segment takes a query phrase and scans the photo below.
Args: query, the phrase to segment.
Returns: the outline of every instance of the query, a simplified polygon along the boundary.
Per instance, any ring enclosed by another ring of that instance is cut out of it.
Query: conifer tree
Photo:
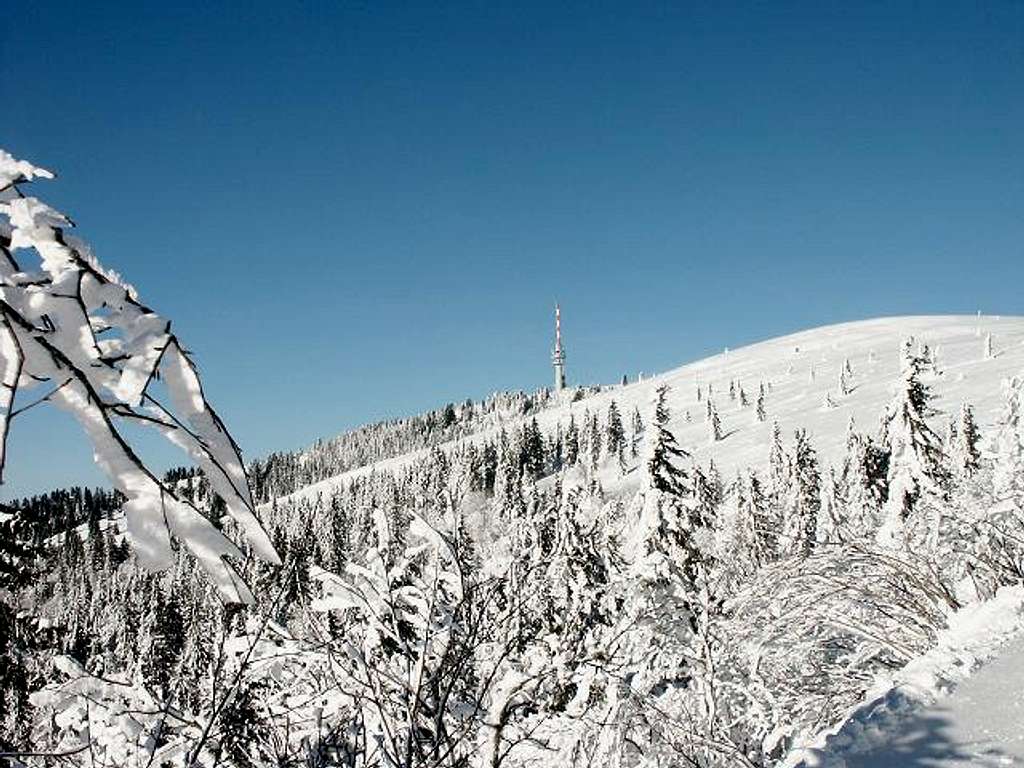
[[[635,406],[631,422],[631,456],[635,459],[639,457],[639,447],[643,438],[644,428],[644,423],[640,414],[639,408]]]
[[[726,590],[730,591],[752,573],[757,566],[755,553],[756,523],[747,496],[747,489],[742,475],[738,472],[735,479],[725,493],[724,504],[719,525],[715,529],[716,536],[715,559],[718,569],[718,581],[724,582]]]
[[[592,472],[596,472],[598,468],[602,449],[602,436],[598,419],[597,412],[590,415],[587,421],[587,446],[588,466]]]
[[[709,510],[711,493],[705,477],[693,466],[692,475],[676,463],[689,455],[677,445],[667,426],[670,418],[667,402],[668,385],[662,385],[656,390],[654,408],[645,447],[643,480],[635,501],[638,519],[629,542],[629,557],[637,584],[632,589],[637,595],[635,611],[654,611],[653,622],[667,621],[670,614],[685,616],[691,632],[698,627],[703,603],[702,592],[707,590],[709,568],[714,554],[700,542],[710,543],[712,539],[704,518],[712,514]]]
[[[575,466],[579,459],[580,450],[578,429],[576,425],[574,415],[571,414],[569,424],[566,431],[565,436],[564,460],[567,467]]]
[[[521,517],[524,508],[523,501],[523,488],[521,467],[515,450],[508,446],[507,442],[499,439],[498,448],[498,464],[495,481],[494,500],[495,508],[499,516],[503,519],[511,519]]]
[[[524,451],[525,455],[525,469],[530,477],[536,480],[543,476],[545,460],[545,456],[543,436],[539,427],[536,417],[533,417],[525,427]]]
[[[768,491],[771,504],[781,520],[785,504],[785,497],[790,485],[792,473],[790,459],[784,447],[779,422],[775,421],[772,428],[772,440],[769,452],[769,474]]]
[[[817,542],[821,544],[837,544],[847,541],[850,537],[847,518],[848,502],[846,495],[846,489],[841,477],[837,475],[834,467],[830,467],[822,492],[822,502],[817,529]]]
[[[717,408],[713,405],[713,401],[709,398],[708,402],[709,410],[709,433],[712,441],[715,442],[722,440],[723,436],[721,423]]]
[[[847,373],[847,369],[844,365],[839,378],[839,390],[841,395],[845,397],[851,394],[851,388],[849,374]]]
[[[561,428],[560,422],[556,427],[555,435],[549,436],[547,450],[547,465],[550,473],[556,474],[562,471],[564,459],[564,451],[563,447],[564,439]]]
[[[961,408],[958,421],[953,424],[954,428],[949,449],[953,474],[961,481],[973,477],[980,468],[981,453],[979,448],[980,434],[974,418],[973,409],[970,405],[965,403]]]
[[[689,454],[677,445],[674,435],[668,429],[670,413],[667,403],[668,385],[662,384],[656,391],[653,415],[645,458],[647,475],[653,488],[662,493],[680,497],[688,491],[688,480],[686,472],[677,465],[678,461],[689,458]]]
[[[788,554],[804,557],[809,555],[815,544],[818,520],[821,505],[820,486],[820,475],[816,454],[804,429],[798,429],[795,434],[793,461],[793,486],[789,495],[784,522],[784,532],[783,543]]]
[[[607,454],[611,456],[618,456],[624,447],[625,443],[625,433],[620,413],[616,403],[613,399],[609,404],[606,422],[606,436],[605,443]]]
[[[757,423],[762,423],[766,420],[765,399],[765,395],[763,385],[760,390],[756,402],[755,414]]]
[[[712,460],[705,472],[699,466],[694,466],[692,472],[692,495],[691,502],[687,507],[685,515],[687,522],[687,528],[691,530],[711,529],[719,516],[719,508],[725,496],[725,489],[717,469]]]
[[[167,691],[169,685],[176,673],[176,668],[184,637],[184,633],[181,613],[175,596],[169,592],[165,595],[163,587],[156,579],[152,579],[148,612],[145,618],[145,641],[141,649],[140,672],[146,683],[162,691]]]
[[[15,598],[18,589],[28,586],[33,576],[32,558],[34,554],[19,516],[0,507],[0,752],[15,751],[26,744],[31,724],[32,709],[29,700],[31,682],[30,659],[35,645],[30,618]]]
[[[493,441],[488,440],[484,446],[481,456],[481,465],[480,472],[482,480],[482,489],[488,493],[494,493],[498,462],[498,454],[497,449]]]
[[[747,473],[744,498],[747,508],[741,512],[749,519],[752,533],[752,560],[759,567],[777,560],[779,556],[778,539],[782,521],[774,515],[760,478],[756,471],[751,470]]]
[[[888,477],[888,496],[885,512],[885,522],[880,533],[881,540],[889,544],[911,541],[933,549],[937,544],[945,493],[944,458],[940,439],[927,422],[934,412],[931,406],[932,392],[921,376],[927,361],[913,350],[913,339],[908,339],[903,346],[901,360],[901,379],[883,417],[880,443],[889,453]]]

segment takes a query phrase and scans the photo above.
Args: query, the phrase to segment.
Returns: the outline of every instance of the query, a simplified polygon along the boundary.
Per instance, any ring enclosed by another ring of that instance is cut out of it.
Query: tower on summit
[[[565,387],[565,354],[562,343],[560,320],[560,308],[556,302],[555,313],[555,325],[556,335],[555,346],[552,355],[552,362],[554,369],[555,391],[562,391]]]

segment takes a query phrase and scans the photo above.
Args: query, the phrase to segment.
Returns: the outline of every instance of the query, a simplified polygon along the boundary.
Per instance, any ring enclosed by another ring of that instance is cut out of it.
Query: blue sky
[[[17,3],[5,9],[0,74],[4,119],[0,146],[61,173],[35,193],[70,213],[104,262],[138,286],[145,301],[169,317],[202,366],[207,389],[249,457],[298,446],[354,425],[499,390],[547,385],[552,302],[562,302],[571,381],[597,382],[668,368],[722,348],[814,325],[886,314],[965,313],[1024,314],[1024,5],[1017,3],[369,3],[347,3],[145,4]],[[99,482],[85,441],[65,416],[37,409],[15,425],[5,498],[73,482]]]

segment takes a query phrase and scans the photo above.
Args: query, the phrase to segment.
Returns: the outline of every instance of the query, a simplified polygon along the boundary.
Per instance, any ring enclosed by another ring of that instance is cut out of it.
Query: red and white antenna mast
[[[554,368],[555,384],[555,390],[560,391],[565,388],[565,354],[562,344],[560,318],[560,308],[557,302],[555,307],[556,343],[552,355],[552,363]]]

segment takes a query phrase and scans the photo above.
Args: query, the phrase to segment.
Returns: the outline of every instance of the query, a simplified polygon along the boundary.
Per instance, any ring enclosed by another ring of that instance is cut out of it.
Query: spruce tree
[[[772,428],[772,440],[769,452],[769,477],[767,490],[771,507],[779,520],[783,519],[783,512],[785,505],[785,498],[790,486],[792,476],[791,461],[784,447],[779,422],[775,421]]]
[[[535,480],[543,477],[545,460],[544,439],[535,416],[525,427],[524,451],[525,455],[525,469],[529,476]]]
[[[606,421],[606,434],[605,445],[608,456],[617,456],[623,448],[625,443],[625,433],[620,413],[616,403],[613,399],[609,404]]]
[[[34,553],[24,530],[20,516],[6,508],[0,508],[0,752],[15,751],[27,744],[31,722],[32,708],[29,701],[33,679],[29,664],[36,647],[31,617],[16,599],[17,591],[29,584],[33,577],[32,561]]]
[[[759,475],[751,469],[747,474],[745,500],[747,507],[742,513],[749,519],[752,532],[752,558],[758,567],[776,561],[779,556],[779,537],[781,522],[774,514]]]
[[[722,440],[723,436],[721,422],[717,408],[710,397],[707,402],[707,415],[709,435],[712,442],[716,442]]]
[[[817,529],[817,542],[821,544],[838,544],[849,540],[850,536],[847,518],[848,502],[846,494],[846,487],[841,476],[837,474],[834,467],[830,467],[822,492],[822,502]]]
[[[630,448],[631,456],[635,459],[639,457],[639,447],[643,438],[644,428],[644,423],[641,417],[640,412],[638,407],[634,407],[633,415],[631,421],[631,444]]]
[[[176,599],[172,592],[164,593],[164,589],[156,579],[152,579],[148,612],[144,620],[146,642],[141,650],[140,673],[147,684],[166,693],[169,689],[169,685],[174,677],[184,638],[184,631],[181,613]]]
[[[683,496],[687,491],[687,473],[677,465],[677,461],[689,458],[689,454],[677,445],[674,435],[668,429],[670,412],[666,402],[669,386],[663,383],[656,391],[653,416],[646,454],[646,469],[651,484],[657,491],[674,496]]]
[[[578,462],[580,453],[579,434],[575,421],[574,415],[571,414],[569,424],[565,433],[564,448],[564,459],[566,467],[572,467]]]
[[[820,484],[820,474],[816,454],[804,429],[798,429],[795,434],[795,440],[793,458],[793,486],[789,495],[784,522],[784,545],[788,554],[804,557],[809,555],[815,544],[818,520],[821,505]]]
[[[948,450],[950,454],[953,474],[961,481],[973,477],[980,468],[981,456],[979,445],[980,441],[980,434],[974,418],[973,409],[970,405],[965,403],[961,408],[958,421],[954,423],[953,439]]]
[[[927,360],[913,350],[913,339],[908,339],[903,346],[901,360],[901,376],[896,392],[883,417],[880,443],[889,453],[888,478],[888,496],[881,538],[887,545],[909,541],[932,548],[937,546],[946,481],[941,440],[928,423],[928,419],[935,414],[930,403],[933,397],[930,387],[922,379]]]
[[[656,390],[653,416],[648,431],[643,464],[644,478],[636,498],[637,518],[629,544],[634,575],[637,580],[638,606],[648,606],[662,620],[677,610],[685,615],[691,631],[696,631],[701,610],[701,590],[707,587],[708,560],[712,554],[701,549],[701,539],[711,541],[701,516],[710,513],[701,507],[700,500],[709,498],[706,481],[695,466],[692,476],[677,463],[689,455],[678,446],[668,426],[670,415],[667,403],[668,385],[662,385]]]
[[[602,447],[602,436],[598,419],[597,412],[589,416],[587,427],[587,446],[588,464],[591,471],[596,472],[598,468]]]

